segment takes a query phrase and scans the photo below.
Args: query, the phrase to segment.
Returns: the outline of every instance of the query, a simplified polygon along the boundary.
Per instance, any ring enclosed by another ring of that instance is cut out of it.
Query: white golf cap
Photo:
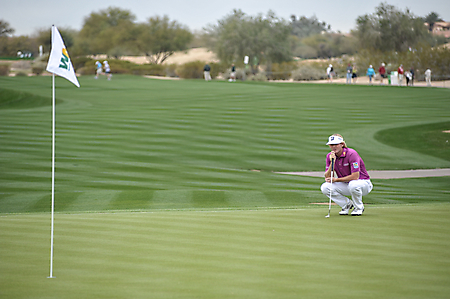
[[[339,144],[343,142],[344,142],[343,138],[339,136],[331,135],[333,136],[329,136],[328,141],[326,145],[330,145],[330,144],[332,145]]]

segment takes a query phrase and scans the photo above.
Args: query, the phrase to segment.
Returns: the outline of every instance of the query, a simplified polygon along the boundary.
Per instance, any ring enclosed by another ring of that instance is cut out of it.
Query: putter
[[[329,218],[330,216],[332,196],[332,186],[334,171],[334,159],[331,159],[331,179],[330,183],[331,181],[330,191],[329,202],[329,206],[328,215],[325,216],[325,218]]]

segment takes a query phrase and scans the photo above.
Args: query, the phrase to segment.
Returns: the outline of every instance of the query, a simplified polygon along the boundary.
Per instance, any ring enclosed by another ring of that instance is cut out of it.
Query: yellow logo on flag
[[[70,70],[70,62],[69,64],[70,59],[67,51],[66,48],[63,48],[62,51],[61,64],[58,66],[61,68],[63,68],[67,70]]]

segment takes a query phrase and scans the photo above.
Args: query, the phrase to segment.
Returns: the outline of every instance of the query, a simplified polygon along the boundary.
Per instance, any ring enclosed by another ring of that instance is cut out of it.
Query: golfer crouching
[[[355,216],[361,216],[364,211],[364,205],[361,198],[371,192],[373,187],[363,161],[357,152],[353,149],[347,147],[343,137],[339,134],[334,134],[328,138],[327,144],[330,148],[331,152],[327,154],[326,161],[326,171],[324,175],[326,182],[322,184],[321,189],[322,193],[328,197],[341,207],[340,215],[348,215],[350,210],[354,208],[350,215]],[[331,170],[331,161],[333,161],[336,175],[332,175]],[[347,198],[351,195],[351,199]]]

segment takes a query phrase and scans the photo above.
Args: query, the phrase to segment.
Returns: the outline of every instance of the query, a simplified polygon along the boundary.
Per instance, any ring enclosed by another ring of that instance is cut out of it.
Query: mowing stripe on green
[[[56,211],[69,211],[125,209],[136,210],[174,208],[217,207],[230,204],[234,207],[262,207],[305,206],[312,202],[326,201],[319,190],[322,179],[277,175],[271,171],[319,171],[324,169],[324,158],[328,150],[324,144],[327,136],[338,131],[344,135],[349,146],[358,150],[369,169],[398,169],[450,167],[450,160],[442,156],[418,154],[414,150],[418,145],[403,150],[381,143],[374,137],[377,131],[415,125],[440,122],[450,119],[448,90],[417,88],[382,88],[362,86],[339,86],[296,84],[276,84],[209,82],[190,80],[166,82],[131,76],[116,76],[113,82],[101,82],[88,77],[80,77],[83,88],[77,89],[62,80],[57,80],[57,99],[64,99],[56,106]],[[0,213],[46,211],[50,205],[46,204],[45,193],[50,197],[51,147],[51,80],[45,77],[23,78],[2,78],[1,87],[32,93],[49,100],[48,106],[36,106],[31,98],[29,108],[22,103],[0,111]],[[370,203],[428,200],[447,200],[448,179],[426,180],[409,184],[397,183],[391,188],[384,188],[391,183],[374,181],[376,191],[365,199]],[[403,147],[413,131],[407,131],[402,138]],[[167,192],[164,196],[166,207],[156,194]],[[243,192],[240,199],[230,193],[236,191]],[[252,169],[263,170],[258,173],[247,171]],[[441,153],[446,151],[446,146],[440,146]]]
[[[49,214],[11,215],[0,217],[0,237],[2,241],[0,267],[0,292],[4,298],[146,298],[315,298],[322,297],[349,298],[445,298],[450,290],[449,218],[450,206],[446,204],[378,206],[368,207],[363,217],[337,216],[338,208],[333,207],[331,219],[324,218],[328,209],[282,210],[174,211],[143,213],[105,213],[57,214],[55,218],[55,244],[54,279],[48,280]]]

